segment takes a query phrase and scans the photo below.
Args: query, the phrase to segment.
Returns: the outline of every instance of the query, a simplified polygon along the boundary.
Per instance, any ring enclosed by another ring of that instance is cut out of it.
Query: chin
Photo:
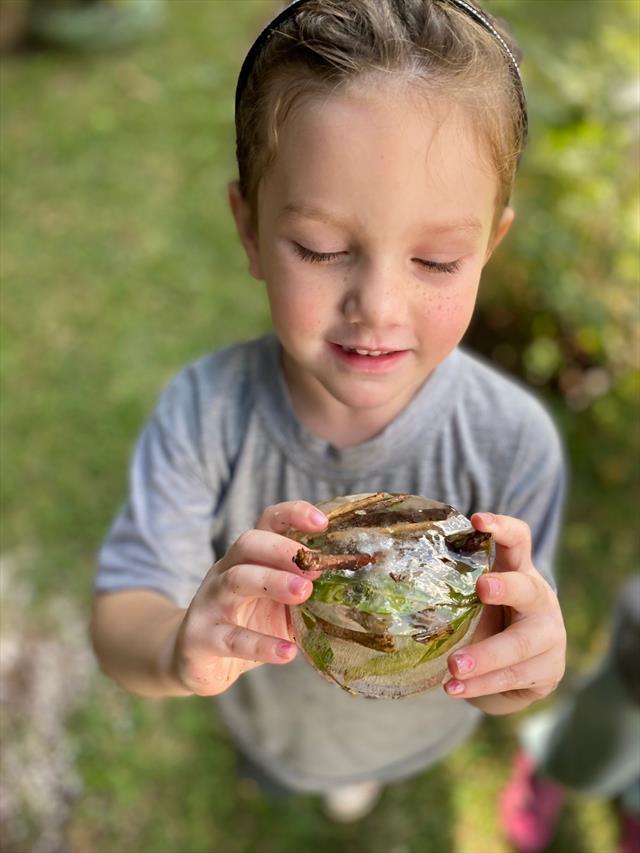
[[[373,410],[394,405],[397,401],[404,400],[408,401],[411,397],[413,392],[403,388],[393,387],[369,387],[339,386],[331,384],[325,384],[326,390],[337,400],[348,408],[362,411]]]

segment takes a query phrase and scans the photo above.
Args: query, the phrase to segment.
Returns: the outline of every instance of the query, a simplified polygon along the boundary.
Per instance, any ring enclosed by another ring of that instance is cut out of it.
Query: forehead
[[[325,97],[303,101],[294,108],[280,131],[276,158],[264,177],[259,197],[259,211],[279,219],[297,217],[343,219],[362,229],[384,231],[409,228],[426,221],[436,230],[455,223],[468,234],[476,232],[488,235],[495,210],[497,178],[472,127],[455,105],[434,97],[427,99],[406,87],[382,84],[375,89],[354,88]]]

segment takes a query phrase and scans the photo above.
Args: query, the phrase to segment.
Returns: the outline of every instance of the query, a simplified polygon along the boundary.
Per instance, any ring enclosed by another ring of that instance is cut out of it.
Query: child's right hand
[[[242,534],[222,558],[212,566],[193,599],[176,634],[171,663],[172,675],[190,692],[203,696],[219,694],[228,688],[243,673],[263,663],[282,664],[291,662],[297,650],[292,638],[286,605],[296,605],[305,601],[312,592],[312,581],[319,576],[318,572],[302,572],[292,560],[301,546],[283,535],[290,527],[312,534],[326,528],[327,518],[311,504],[304,501],[292,501],[271,506],[265,510],[255,528]]]

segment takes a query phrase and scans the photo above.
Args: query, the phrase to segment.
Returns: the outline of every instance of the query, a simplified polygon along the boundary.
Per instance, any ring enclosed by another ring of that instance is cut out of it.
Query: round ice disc
[[[289,530],[289,536],[304,545],[293,559],[301,569],[321,571],[310,597],[303,605],[290,608],[295,638],[307,661],[326,678],[349,692],[369,697],[399,698],[424,691],[442,683],[447,672],[447,656],[471,636],[483,608],[474,588],[477,578],[492,567],[494,549],[491,535],[476,531],[466,517],[449,505],[423,497],[381,492],[340,497],[319,506],[330,520],[327,530],[316,536]]]

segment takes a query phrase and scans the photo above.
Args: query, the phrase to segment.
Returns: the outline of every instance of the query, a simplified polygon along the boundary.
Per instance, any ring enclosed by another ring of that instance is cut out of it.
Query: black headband
[[[465,13],[491,34],[498,42],[502,48],[508,61],[511,73],[515,80],[519,96],[523,120],[523,138],[526,138],[527,128],[527,113],[526,98],[518,64],[515,56],[505,40],[493,25],[490,20],[483,12],[464,0],[448,0],[446,1]],[[258,55],[268,40],[282,23],[295,15],[299,7],[303,5],[308,0],[292,0],[289,4],[262,30],[252,45],[243,62],[237,82],[235,98],[235,107],[237,115],[241,97],[252,69]]]

